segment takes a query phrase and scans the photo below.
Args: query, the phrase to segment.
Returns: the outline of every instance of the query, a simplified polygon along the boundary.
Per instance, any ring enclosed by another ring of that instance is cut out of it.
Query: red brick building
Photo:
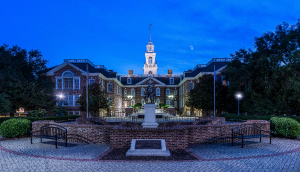
[[[147,50],[145,53],[144,74],[133,74],[133,70],[129,70],[129,73],[125,75],[121,75],[116,72],[107,69],[102,65],[96,65],[87,59],[65,59],[63,63],[57,66],[50,68],[46,74],[55,85],[54,95],[64,94],[64,101],[63,105],[67,110],[69,114],[79,114],[86,117],[86,112],[81,112],[79,106],[76,102],[83,90],[83,88],[87,82],[87,73],[88,75],[88,84],[100,83],[104,91],[107,98],[110,102],[110,108],[106,110],[100,111],[99,116],[124,116],[125,110],[128,107],[137,103],[145,104],[144,95],[145,88],[151,83],[155,83],[155,104],[164,103],[173,107],[174,107],[177,114],[202,116],[201,110],[194,109],[193,110],[185,106],[189,91],[194,88],[194,85],[198,82],[198,78],[205,74],[213,74],[215,65],[216,74],[220,74],[221,71],[226,68],[226,64],[232,60],[229,58],[214,58],[206,64],[198,64],[192,69],[183,72],[183,74],[173,74],[171,68],[167,74],[157,74],[157,63],[155,60],[156,55],[152,41],[150,40],[147,46]]]

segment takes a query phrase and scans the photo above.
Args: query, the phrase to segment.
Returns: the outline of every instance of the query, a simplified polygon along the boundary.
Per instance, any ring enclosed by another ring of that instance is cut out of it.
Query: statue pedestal
[[[145,121],[146,122],[142,123],[143,128],[157,128],[158,124],[159,125],[156,121],[155,111],[156,105],[154,104],[146,104],[144,105],[145,111]]]

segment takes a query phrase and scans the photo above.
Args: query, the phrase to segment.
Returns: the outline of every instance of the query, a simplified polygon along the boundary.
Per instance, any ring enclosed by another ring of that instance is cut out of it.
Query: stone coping
[[[169,127],[165,127],[151,128],[135,127],[130,127],[120,126],[116,126],[112,129],[117,130],[124,130],[139,131],[154,131],[165,130],[163,131],[168,130],[184,130],[185,128],[185,126],[181,126],[177,125],[179,126]]]

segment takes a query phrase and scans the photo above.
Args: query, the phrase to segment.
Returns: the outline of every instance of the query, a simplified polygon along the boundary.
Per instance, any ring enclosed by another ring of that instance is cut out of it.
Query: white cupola
[[[157,74],[157,68],[158,70],[157,64],[155,58],[156,58],[156,54],[154,50],[154,46],[151,40],[151,25],[152,25],[151,23],[149,28],[150,30],[150,39],[147,45],[146,44],[147,51],[146,49],[145,56],[146,60],[143,68],[144,72],[144,74]]]

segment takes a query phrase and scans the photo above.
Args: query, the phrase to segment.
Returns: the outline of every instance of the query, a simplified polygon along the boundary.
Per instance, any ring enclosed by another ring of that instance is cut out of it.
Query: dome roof
[[[152,41],[150,40],[148,43],[148,45],[153,45]]]

